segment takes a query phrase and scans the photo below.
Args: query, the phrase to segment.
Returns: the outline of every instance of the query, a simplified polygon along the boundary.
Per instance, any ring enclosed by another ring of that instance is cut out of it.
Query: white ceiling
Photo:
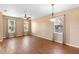
[[[33,19],[36,18],[40,17],[45,16],[52,13],[52,9],[51,4],[0,4],[0,11],[4,12],[2,13],[9,16],[12,16],[23,17],[26,12],[27,14],[27,16],[29,16],[33,18]],[[79,4],[55,4],[54,7],[54,13],[60,12],[68,9],[79,7]],[[6,10],[7,10],[7,11],[6,12]]]

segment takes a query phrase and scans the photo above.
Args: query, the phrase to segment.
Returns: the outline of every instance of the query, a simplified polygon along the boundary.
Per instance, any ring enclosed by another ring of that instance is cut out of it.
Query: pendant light
[[[53,19],[54,13],[54,4],[51,4],[52,8],[52,18],[49,20],[52,22],[54,22],[54,17]]]
[[[27,13],[24,14],[24,19],[27,20],[29,20],[30,17],[27,17]]]
[[[24,19],[27,20],[27,17],[28,19],[26,12],[24,15]]]
[[[27,19],[27,16],[25,12],[24,19]]]

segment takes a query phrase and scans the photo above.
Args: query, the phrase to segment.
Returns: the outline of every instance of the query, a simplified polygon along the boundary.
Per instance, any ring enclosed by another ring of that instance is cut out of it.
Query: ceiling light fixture
[[[31,17],[27,17],[27,14],[25,12],[24,19],[26,20],[30,20]]]
[[[54,22],[54,17],[53,19],[54,13],[54,4],[51,4],[52,8],[52,18],[49,20],[52,22]]]
[[[24,19],[27,19],[27,16],[25,12]]]

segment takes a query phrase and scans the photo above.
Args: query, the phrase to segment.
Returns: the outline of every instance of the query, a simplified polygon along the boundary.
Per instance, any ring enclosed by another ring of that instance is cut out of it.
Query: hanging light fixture
[[[27,14],[25,13],[23,18],[26,20],[27,20]]]
[[[53,19],[54,13],[54,4],[51,4],[52,8],[52,18],[49,20],[52,22],[54,22],[54,17]]]
[[[27,16],[25,12],[24,19],[27,19]]]
[[[32,17],[27,17],[27,13],[24,14],[24,19],[27,20],[28,20]]]

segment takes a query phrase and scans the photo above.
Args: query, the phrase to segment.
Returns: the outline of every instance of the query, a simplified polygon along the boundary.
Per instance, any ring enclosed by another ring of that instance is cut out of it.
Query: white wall
[[[32,34],[36,36],[37,36],[48,39],[49,40],[53,40],[53,24],[50,20],[51,17],[50,16],[46,16],[41,18],[40,18],[32,21]],[[51,28],[52,28],[52,29],[51,30]]]

